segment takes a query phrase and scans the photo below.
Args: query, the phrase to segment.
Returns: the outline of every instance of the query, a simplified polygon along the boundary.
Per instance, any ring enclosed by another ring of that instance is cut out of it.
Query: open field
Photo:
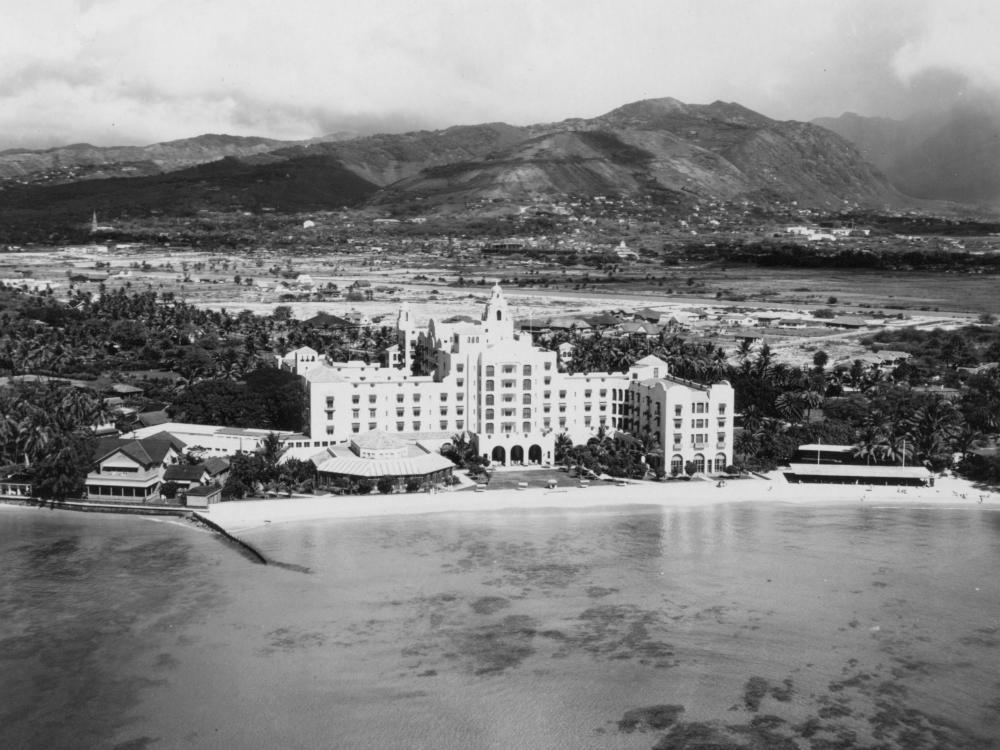
[[[339,314],[356,309],[374,320],[391,325],[401,302],[408,302],[418,323],[459,314],[477,315],[493,281],[507,279],[506,292],[516,317],[523,319],[594,314],[602,311],[646,308],[673,313],[697,307],[709,310],[709,319],[695,322],[685,335],[708,338],[730,349],[743,337],[761,338],[771,345],[780,360],[796,364],[807,363],[818,348],[826,351],[835,362],[864,351],[857,342],[872,330],[843,332],[821,327],[783,330],[721,326],[716,315],[727,310],[748,311],[777,310],[807,314],[811,310],[830,306],[839,315],[900,316],[885,325],[951,328],[973,322],[983,313],[1000,314],[1000,299],[993,276],[909,272],[893,274],[861,270],[766,268],[712,263],[665,266],[657,262],[631,263],[617,271],[614,281],[592,268],[499,257],[471,257],[461,260],[421,251],[406,254],[361,252],[299,255],[260,251],[245,255],[189,249],[83,246],[44,249],[0,254],[0,279],[28,278],[52,284],[55,296],[67,296],[72,275],[85,274],[93,280],[76,283],[79,288],[96,292],[103,276],[105,288],[166,291],[201,307],[268,314],[280,305],[288,305],[296,318],[307,318],[322,310]],[[335,295],[310,295],[293,283],[298,274],[308,274],[320,289],[331,282],[340,289]],[[358,281],[370,284],[371,299],[347,301],[342,294]]]

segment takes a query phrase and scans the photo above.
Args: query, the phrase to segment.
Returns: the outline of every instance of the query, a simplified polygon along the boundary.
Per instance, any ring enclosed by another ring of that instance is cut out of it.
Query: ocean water
[[[280,565],[258,566],[207,532],[175,522],[30,509],[0,510],[0,748],[431,748],[435,750],[631,748],[671,749],[1000,748],[1000,513],[988,510],[786,506],[739,503],[692,509],[625,507],[576,511],[534,510],[274,524],[244,535]]]

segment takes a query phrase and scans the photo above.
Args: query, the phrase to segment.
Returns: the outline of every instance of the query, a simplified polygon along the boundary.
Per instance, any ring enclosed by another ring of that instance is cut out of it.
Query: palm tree
[[[742,338],[739,342],[735,351],[737,361],[743,369],[748,369],[751,357],[754,347],[754,341],[749,338]]]
[[[278,465],[281,458],[288,448],[283,444],[279,435],[274,432],[269,432],[262,440],[257,452],[260,456],[264,464],[265,474],[266,478],[272,478],[278,476]]]
[[[908,460],[912,460],[913,448],[913,444],[912,440],[908,441],[906,435],[884,435],[879,447],[882,458],[886,461],[893,464],[900,463],[904,463]]]
[[[961,413],[952,402],[945,399],[937,399],[918,408],[907,421],[908,431],[912,439],[917,456],[924,460],[946,453],[952,443],[963,431],[964,419]]]
[[[804,407],[803,400],[799,392],[792,392],[786,391],[779,394],[775,400],[775,407],[783,419],[796,424],[802,420],[804,412]]]
[[[573,442],[566,432],[562,432],[555,436],[554,445],[554,455],[556,463],[562,463],[568,456],[573,447]]]

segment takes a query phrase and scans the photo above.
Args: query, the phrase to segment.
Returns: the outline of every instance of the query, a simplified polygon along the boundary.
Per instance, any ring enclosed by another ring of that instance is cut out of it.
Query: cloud
[[[972,86],[988,89],[1000,89],[1000,46],[996,42],[996,34],[1000,24],[1000,5],[982,0],[965,0],[961,2],[927,4],[922,9],[922,27],[919,34],[905,43],[899,50],[893,62],[895,71],[905,81],[913,81],[929,71],[948,71],[969,81]]]
[[[213,131],[300,139],[338,130],[393,130],[502,120],[516,124],[595,116],[632,100],[668,95],[689,102],[736,101],[774,117],[804,119],[851,109],[866,114],[897,114],[917,106],[922,97],[948,98],[966,80],[985,86],[1000,74],[1000,61],[988,36],[1000,20],[987,2],[958,2],[971,13],[953,12],[936,0],[754,0],[504,0],[435,0],[426,4],[401,0],[38,0],[17,4],[0,25],[0,130],[10,145],[88,140],[100,143],[145,143]]]

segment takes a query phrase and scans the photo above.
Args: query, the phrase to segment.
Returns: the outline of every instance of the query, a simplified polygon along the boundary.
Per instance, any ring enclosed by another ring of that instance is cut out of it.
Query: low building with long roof
[[[789,483],[836,483],[840,484],[925,486],[933,484],[933,475],[926,467],[919,465],[871,464],[862,462],[855,457],[856,447],[852,445],[828,444],[817,443],[800,445],[787,470],[782,472]]]
[[[356,435],[347,445],[331,446],[309,458],[317,469],[317,486],[323,488],[340,487],[363,480],[375,482],[384,477],[394,477],[400,486],[412,481],[432,484],[445,481],[450,478],[455,466],[452,461],[426,447],[419,442],[411,443],[378,430]]]

